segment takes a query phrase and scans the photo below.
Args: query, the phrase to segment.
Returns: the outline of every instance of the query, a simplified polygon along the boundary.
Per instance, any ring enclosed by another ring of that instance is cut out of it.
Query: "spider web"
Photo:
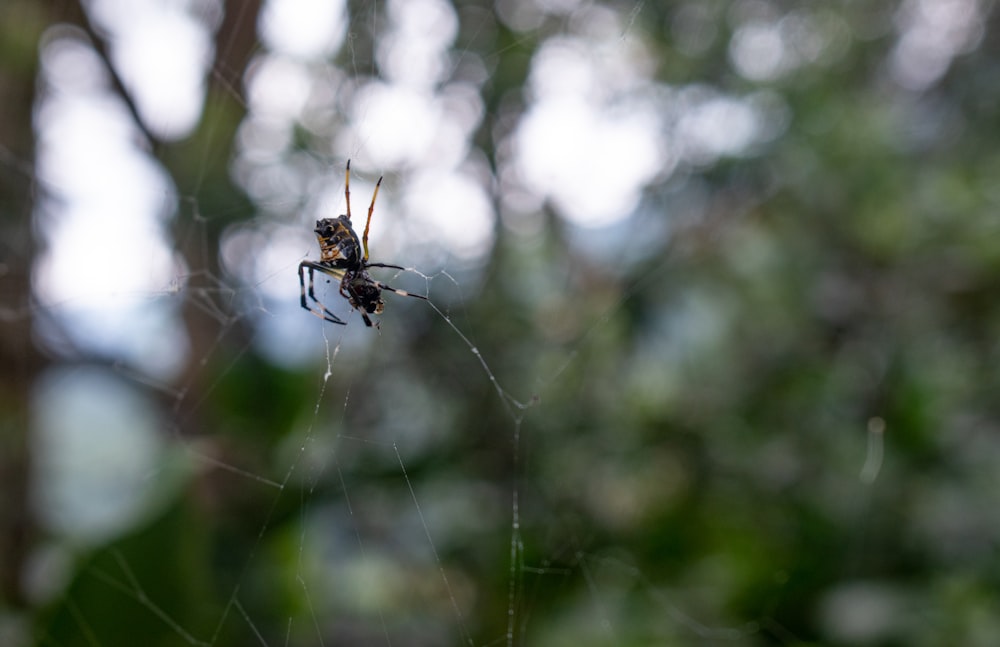
[[[789,446],[778,442],[749,467],[742,458],[741,422],[722,421],[718,446],[704,447],[691,434],[723,394],[707,389],[703,406],[684,408],[679,381],[716,375],[694,366],[727,336],[731,302],[709,289],[681,289],[680,268],[696,268],[707,246],[744,273],[766,272],[767,241],[734,226],[782,188],[756,175],[736,173],[721,197],[702,176],[731,158],[752,154],[785,131],[789,118],[779,98],[766,92],[728,93],[700,83],[672,89],[652,81],[641,38],[643,2],[628,10],[579,2],[500,3],[506,24],[463,13],[472,40],[447,49],[441,79],[487,77],[510,50],[524,49],[534,60],[533,105],[485,105],[477,118],[467,84],[432,84],[442,105],[392,86],[392,55],[377,52],[413,36],[403,3],[352,3],[341,43],[313,61],[275,55],[278,35],[258,37],[245,91],[240,67],[211,70],[221,96],[209,96],[196,169],[171,168],[178,194],[164,184],[160,220],[139,234],[172,240],[165,254],[146,251],[111,270],[154,277],[108,295],[104,304],[129,323],[102,336],[71,290],[27,309],[59,368],[40,383],[37,416],[42,482],[51,542],[33,559],[28,579],[45,619],[36,638],[40,644],[123,644],[155,634],[162,644],[471,644],[794,643],[796,634],[760,605],[728,597],[743,569],[758,546],[690,548],[699,536],[673,524],[684,519],[719,529],[708,538],[753,522],[751,508],[793,478]],[[367,329],[337,294],[337,286],[317,280],[318,295],[348,326],[324,324],[299,309],[295,269],[303,258],[317,259],[312,221],[344,213],[343,165],[352,159],[351,198],[356,227],[379,176],[384,175],[369,239],[373,260],[407,267],[378,270],[377,279],[429,298],[427,304],[388,293],[380,329]],[[743,517],[728,522],[680,514],[696,501],[701,453],[762,485],[765,494],[713,490],[748,504]],[[885,420],[874,414],[832,460],[861,495],[880,477]],[[454,108],[459,150],[418,137],[394,148],[407,127],[390,121],[385,93],[411,110]],[[665,421],[667,442],[641,434],[664,400],[692,418]],[[589,45],[609,68],[597,79],[574,78],[570,64]],[[90,438],[61,434],[67,411],[94,418],[107,433]],[[127,411],[103,418],[76,387],[82,379]],[[488,120],[499,143],[491,160],[470,143]],[[308,95],[330,105],[312,112],[294,101],[299,82],[327,88]],[[650,130],[669,132],[684,143],[666,151],[641,141]],[[248,113],[232,138],[220,116],[234,105]],[[291,113],[316,119],[282,134],[274,121]],[[81,495],[104,503],[70,515],[74,482]],[[595,132],[599,155],[577,149],[579,132]],[[212,195],[219,174],[230,174],[239,191]],[[629,339],[623,329],[634,318],[656,322]],[[768,560],[776,590],[784,587],[782,559]],[[865,525],[868,508],[857,502],[842,513]],[[694,26],[708,19],[692,7],[678,20]],[[472,231],[485,201],[491,228]],[[668,537],[645,541],[640,534],[657,525]],[[607,107],[603,114],[581,110],[595,98]],[[628,373],[611,359],[616,352],[628,353]],[[784,59],[787,66],[814,64],[804,55]],[[595,159],[565,172],[567,158]],[[834,594],[824,607],[854,606]],[[577,86],[560,95],[552,79]],[[884,590],[858,590],[882,602]],[[589,87],[613,77],[620,86]],[[695,277],[711,288],[710,270]],[[59,464],[74,450],[82,461]],[[120,605],[111,619],[100,606]]]

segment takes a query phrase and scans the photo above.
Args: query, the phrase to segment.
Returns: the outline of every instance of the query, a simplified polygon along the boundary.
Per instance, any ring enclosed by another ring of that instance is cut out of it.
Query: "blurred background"
[[[628,2],[572,0],[3,0],[0,20],[0,645],[26,645],[993,645],[1000,641],[1000,377],[1000,80],[997,8],[992,0]],[[328,324],[300,309],[297,266],[318,256],[313,222],[345,213],[345,164],[350,158],[354,223],[365,218],[377,178],[384,177],[371,220],[371,259],[408,268],[372,270],[378,278],[431,301],[388,294],[379,328],[368,328],[325,279],[316,293],[348,326]]]

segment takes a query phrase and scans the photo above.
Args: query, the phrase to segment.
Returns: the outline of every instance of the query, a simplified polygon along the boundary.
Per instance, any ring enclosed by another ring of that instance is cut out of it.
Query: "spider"
[[[315,230],[320,248],[320,258],[318,262],[305,260],[300,263],[298,269],[301,292],[301,307],[324,320],[335,324],[346,325],[345,321],[336,316],[317,299],[314,292],[314,272],[320,272],[340,280],[340,294],[347,299],[351,307],[359,311],[367,327],[373,327],[369,314],[381,314],[385,306],[380,293],[386,290],[400,295],[427,300],[425,296],[409,293],[376,280],[369,274],[368,268],[379,267],[406,270],[399,265],[369,262],[368,237],[372,213],[382,178],[376,183],[363,235],[360,239],[352,227],[351,218],[349,182],[350,174],[350,160],[348,160],[345,173],[345,198],[347,205],[347,215],[317,220]],[[303,269],[308,270],[309,279],[307,289]],[[318,307],[313,309],[307,301],[307,295]]]

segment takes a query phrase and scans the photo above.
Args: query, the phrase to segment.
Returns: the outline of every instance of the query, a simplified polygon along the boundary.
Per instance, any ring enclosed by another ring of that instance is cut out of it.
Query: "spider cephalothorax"
[[[345,175],[345,197],[347,204],[347,215],[317,220],[315,230],[320,248],[320,258],[319,262],[306,260],[301,262],[298,269],[301,292],[301,307],[327,321],[342,325],[346,323],[327,309],[316,297],[314,291],[314,272],[321,272],[340,280],[340,294],[347,299],[351,307],[358,310],[367,326],[373,326],[369,314],[381,314],[385,306],[380,293],[388,291],[404,296],[426,299],[426,297],[394,288],[372,278],[367,269],[371,267],[380,267],[404,270],[400,265],[368,262],[368,238],[370,223],[375,202],[382,179],[377,182],[369,208],[365,229],[360,239],[353,229],[351,221],[349,186],[350,162],[348,160]],[[316,304],[317,308],[310,307],[307,296]],[[307,286],[303,270],[307,270],[309,277]]]

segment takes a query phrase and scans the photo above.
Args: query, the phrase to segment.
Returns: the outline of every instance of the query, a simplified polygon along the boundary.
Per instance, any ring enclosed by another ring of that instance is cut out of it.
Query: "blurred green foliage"
[[[226,328],[193,383],[205,393],[175,406],[172,426],[242,473],[202,463],[163,512],[108,545],[86,550],[69,569],[65,590],[39,607],[23,601],[2,610],[26,619],[29,643],[43,645],[441,645],[768,645],[772,644],[991,645],[1000,640],[998,334],[1000,330],[999,141],[994,6],[981,2],[983,37],[955,57],[942,77],[921,90],[899,87],[889,72],[901,17],[928,2],[826,4],[820,12],[840,41],[838,55],[767,81],[750,81],[733,71],[729,44],[742,13],[768,5],[776,20],[815,7],[814,3],[705,2],[619,5],[662,60],[659,82],[702,83],[736,94],[766,89],[785,102],[789,122],[782,134],[752,154],[723,160],[647,188],[640,211],[624,224],[638,251],[609,268],[581,251],[572,228],[546,209],[531,236],[503,224],[482,276],[440,300],[456,328],[431,310],[391,304],[378,342],[327,367],[325,357],[300,370],[274,366],[257,354],[244,321]],[[216,245],[225,224],[247,217],[253,207],[227,183],[226,150],[242,115],[227,88],[191,141],[159,152],[183,192],[190,186],[208,245]],[[458,46],[491,62],[492,76],[483,88],[487,117],[474,143],[494,163],[492,130],[515,109],[534,49],[564,25],[552,16],[530,33],[517,33],[496,20],[491,39],[462,22]],[[678,16],[698,4],[716,37],[695,54],[678,54]],[[460,2],[461,16],[491,14],[491,3]],[[352,53],[363,58],[371,34],[359,25]],[[181,209],[176,232],[190,231],[192,209]],[[189,313],[189,326],[211,328],[220,322]],[[670,218],[669,234],[651,223]],[[206,270],[221,273],[211,255]]]

